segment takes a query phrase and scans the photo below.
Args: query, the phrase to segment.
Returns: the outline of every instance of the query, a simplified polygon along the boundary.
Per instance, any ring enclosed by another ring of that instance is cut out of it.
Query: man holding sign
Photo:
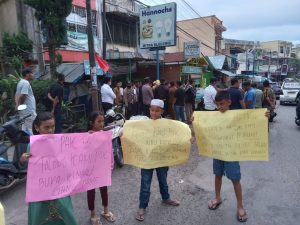
[[[124,155],[124,162],[141,168],[141,181],[139,209],[135,217],[137,220],[142,221],[145,219],[145,210],[149,203],[151,183],[154,169],[156,169],[162,201],[165,204],[173,206],[179,206],[179,202],[170,198],[167,181],[168,166],[176,165],[184,163],[189,159],[191,132],[188,126],[183,123],[171,120],[161,119],[164,107],[164,101],[157,99],[152,99],[150,106],[150,114],[151,120],[137,121],[127,121],[124,127],[124,134],[122,137],[122,144]]]
[[[202,155],[208,156],[213,158],[213,171],[215,175],[215,198],[208,203],[208,208],[214,210],[218,208],[222,202],[221,196],[222,176],[225,175],[232,181],[237,201],[237,220],[240,222],[247,222],[247,215],[243,205],[242,194],[242,190],[240,181],[241,177],[240,166],[238,161],[243,160],[268,160],[268,128],[267,118],[263,115],[264,111],[260,110],[238,110],[228,111],[231,103],[229,91],[219,91],[214,99],[220,112],[199,112],[195,114],[194,127],[198,146]]]

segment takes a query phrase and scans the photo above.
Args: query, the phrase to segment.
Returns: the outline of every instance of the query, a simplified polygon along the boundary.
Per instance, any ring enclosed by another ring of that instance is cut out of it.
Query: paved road
[[[161,205],[157,179],[153,180],[151,200],[144,223],[135,221],[134,216],[137,209],[140,178],[140,171],[134,167],[126,166],[113,172],[113,185],[109,189],[110,207],[117,217],[116,225],[134,225],[138,224],[155,225],[175,225],[179,224],[194,225],[231,225],[240,224],[236,220],[236,204],[232,185],[229,180],[224,179],[222,191],[224,202],[217,211],[211,211],[207,209],[207,202],[214,196],[214,178],[212,174],[212,159],[197,156],[197,146],[193,146],[191,158],[188,164],[171,168],[169,174],[169,184],[172,197],[181,201],[181,206],[175,208]],[[300,158],[299,147],[300,141],[299,134],[300,130],[294,123],[295,106],[279,106],[278,111],[278,116],[270,128],[270,162],[241,162],[242,176],[242,182],[245,204],[249,217],[247,225],[295,225],[300,223],[300,190],[300,168],[299,164]],[[27,207],[24,202],[25,190],[25,184],[20,184],[12,190],[2,195],[0,199],[6,210],[6,221],[8,225],[27,225]],[[89,213],[87,209],[86,194],[80,194],[72,198],[79,225],[89,225]],[[97,199],[99,212],[101,211],[99,193]]]

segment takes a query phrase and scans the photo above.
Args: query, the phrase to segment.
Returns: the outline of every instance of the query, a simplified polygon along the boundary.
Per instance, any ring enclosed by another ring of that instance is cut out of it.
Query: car
[[[297,97],[300,90],[300,86],[299,82],[284,81],[282,87],[281,86],[282,92],[282,93],[280,96],[280,105],[282,105],[288,103],[296,104],[297,102]]]
[[[271,87],[273,91],[276,96],[276,99],[278,99],[281,97],[279,96],[283,94],[283,93],[280,85],[278,85],[275,83],[276,84],[271,84]]]

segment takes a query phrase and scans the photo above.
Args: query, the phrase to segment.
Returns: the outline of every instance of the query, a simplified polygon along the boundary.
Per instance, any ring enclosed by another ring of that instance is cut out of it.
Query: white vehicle
[[[297,95],[300,90],[300,86],[299,82],[294,81],[285,81],[281,87],[282,91],[282,93],[284,94],[280,95],[280,105],[282,105],[288,103],[296,104],[296,99]]]

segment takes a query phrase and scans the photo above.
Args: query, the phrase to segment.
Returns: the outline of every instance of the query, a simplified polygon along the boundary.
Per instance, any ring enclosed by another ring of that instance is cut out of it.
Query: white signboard
[[[200,55],[200,43],[198,42],[184,42],[184,55],[185,59],[196,58],[198,58]]]
[[[150,48],[159,47],[172,46],[176,45],[176,11],[177,7],[175,2],[162,5],[154,6],[140,9],[140,48]]]

